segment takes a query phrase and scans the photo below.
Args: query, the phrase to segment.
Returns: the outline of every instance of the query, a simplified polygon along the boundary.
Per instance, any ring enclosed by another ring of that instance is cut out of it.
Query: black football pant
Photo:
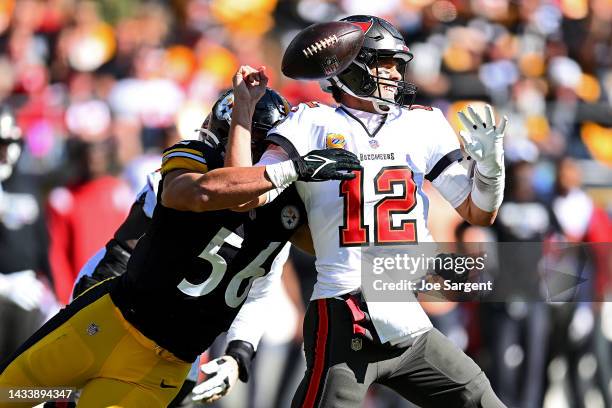
[[[422,407],[486,407],[505,407],[493,391],[487,378],[477,364],[437,330],[433,329],[417,338],[413,344],[407,347],[394,347],[378,342],[372,326],[365,326],[368,335],[354,334],[354,315],[349,308],[346,301],[338,298],[313,300],[309,305],[304,322],[304,346],[308,368],[292,402],[292,407],[356,408],[361,406],[370,384],[379,383],[392,389],[411,402]]]

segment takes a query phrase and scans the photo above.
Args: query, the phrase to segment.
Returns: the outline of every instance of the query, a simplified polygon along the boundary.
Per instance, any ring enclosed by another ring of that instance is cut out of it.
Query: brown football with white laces
[[[317,80],[332,77],[345,70],[358,54],[364,40],[364,33],[360,27],[352,23],[339,21],[314,24],[299,32],[286,49],[282,61],[282,74],[294,79],[309,80]]]

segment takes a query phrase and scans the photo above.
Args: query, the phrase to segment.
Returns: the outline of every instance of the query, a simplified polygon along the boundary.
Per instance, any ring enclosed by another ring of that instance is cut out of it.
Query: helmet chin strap
[[[392,103],[389,103],[381,101],[381,100],[376,99],[371,101],[373,104],[374,109],[380,114],[387,114],[396,106]]]
[[[382,99],[374,97],[365,97],[356,95],[350,88],[346,86],[340,81],[338,77],[334,76],[334,77],[329,78],[330,83],[338,88],[342,91],[356,98],[370,102],[372,102],[373,106],[377,113],[382,114],[388,114],[397,104],[394,102],[386,101]]]

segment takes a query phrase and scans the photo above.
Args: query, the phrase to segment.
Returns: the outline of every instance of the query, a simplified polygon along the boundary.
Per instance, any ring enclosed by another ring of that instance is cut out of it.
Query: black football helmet
[[[265,93],[260,99],[256,105],[251,124],[253,147],[253,152],[263,152],[263,143],[258,143],[264,140],[267,133],[280,121],[286,117],[291,107],[284,97],[274,90],[267,88]],[[233,90],[229,89],[220,96],[215,103],[210,114],[206,119],[202,127],[212,133],[212,136],[200,129],[201,133],[206,133],[207,139],[213,139],[216,144],[224,150],[229,135],[229,131],[234,100]]]
[[[361,28],[365,33],[365,39],[359,54],[346,70],[328,80],[332,85],[353,96],[371,101],[378,105],[387,106],[391,104],[402,106],[412,104],[416,95],[417,87],[413,84],[405,81],[408,63],[413,57],[399,31],[387,21],[378,17],[366,15],[354,15],[339,20],[353,23]],[[398,70],[403,78],[397,81],[370,74],[369,68],[376,68],[380,58],[393,58],[398,64]],[[382,85],[396,87],[395,100],[391,101],[382,98],[380,91],[380,80],[384,81]]]
[[[2,149],[0,152],[0,181],[7,179],[12,173],[14,167],[21,154],[23,141],[22,137],[22,133],[16,122],[16,118],[8,107],[5,106],[0,109],[0,149]]]

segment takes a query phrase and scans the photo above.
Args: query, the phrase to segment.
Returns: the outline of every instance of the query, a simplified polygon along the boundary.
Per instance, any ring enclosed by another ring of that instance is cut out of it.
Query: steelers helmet
[[[267,87],[266,92],[256,104],[251,126],[253,143],[257,144],[264,139],[267,132],[271,129],[289,113],[290,106],[284,97],[277,92]],[[215,103],[208,118],[207,129],[212,133],[220,146],[224,149],[228,139],[231,120],[231,116],[234,104],[234,97],[233,90],[229,89],[221,95]]]

